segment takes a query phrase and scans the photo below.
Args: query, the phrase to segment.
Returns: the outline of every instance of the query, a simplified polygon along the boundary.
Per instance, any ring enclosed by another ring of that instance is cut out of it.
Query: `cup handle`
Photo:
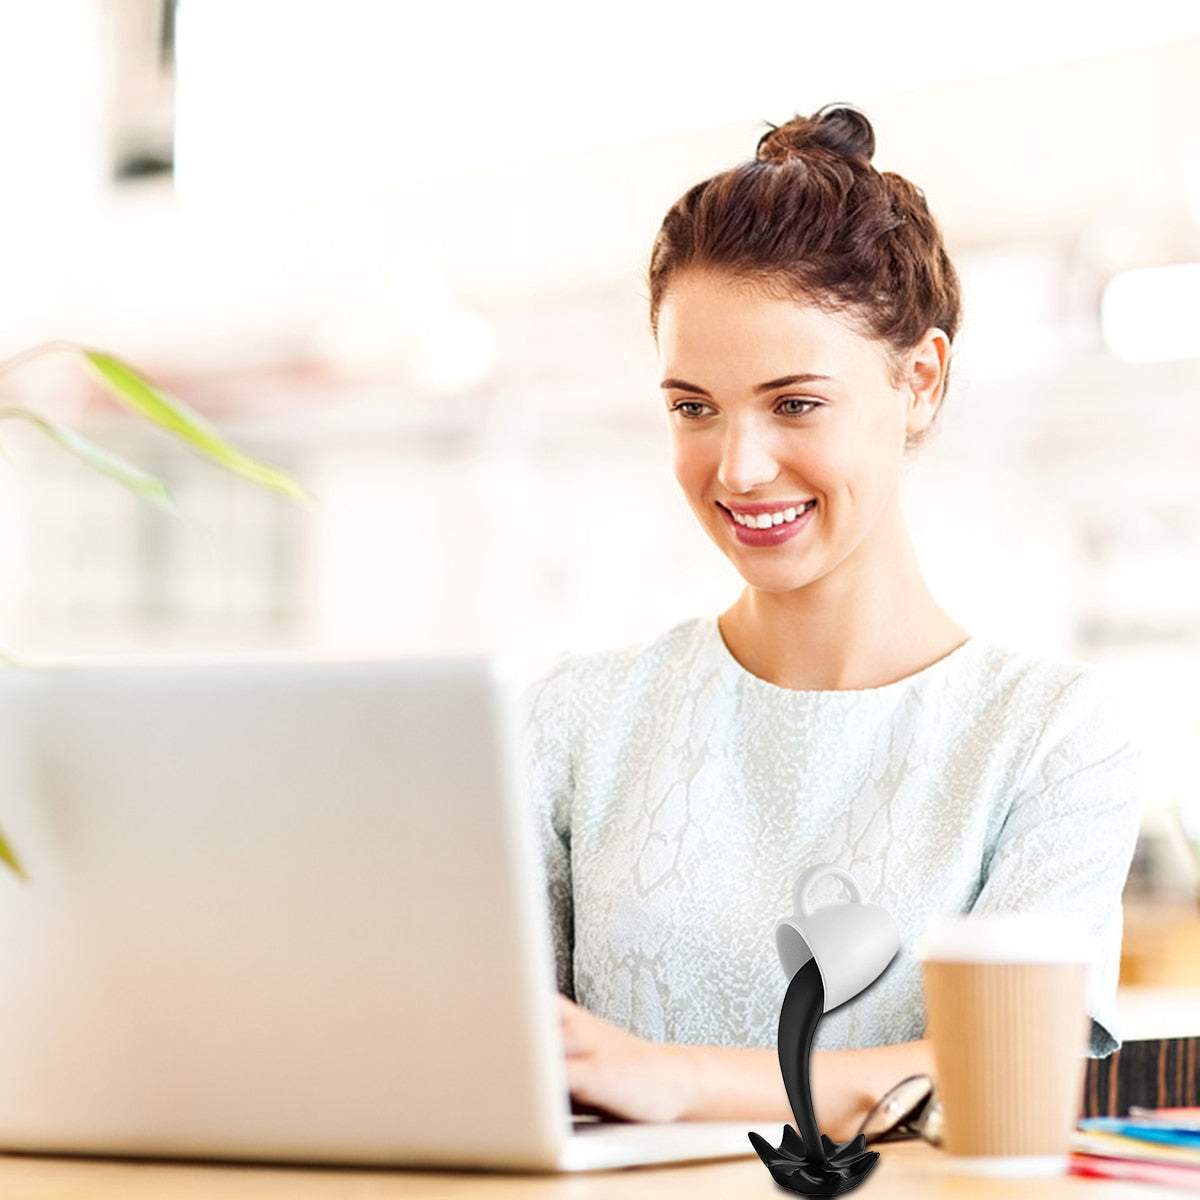
[[[795,885],[793,896],[793,906],[796,916],[808,918],[812,912],[807,903],[806,893],[817,879],[827,875],[833,876],[845,884],[851,895],[851,903],[861,903],[863,898],[857,882],[849,872],[832,864],[817,864],[802,872]]]

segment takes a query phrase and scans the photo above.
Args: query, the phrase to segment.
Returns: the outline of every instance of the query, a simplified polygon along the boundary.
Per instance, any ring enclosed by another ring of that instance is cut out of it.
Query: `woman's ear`
[[[948,371],[950,348],[949,337],[940,328],[931,328],[908,356],[907,386],[910,393],[906,423],[906,432],[910,441],[918,439],[932,424],[940,405]]]

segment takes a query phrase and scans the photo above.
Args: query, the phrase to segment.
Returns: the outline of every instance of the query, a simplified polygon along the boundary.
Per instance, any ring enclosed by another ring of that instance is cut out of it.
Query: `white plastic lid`
[[[1005,912],[939,917],[931,920],[919,945],[918,956],[923,961],[999,963],[1092,963],[1096,956],[1096,948],[1085,921],[1076,915],[1024,912]]]

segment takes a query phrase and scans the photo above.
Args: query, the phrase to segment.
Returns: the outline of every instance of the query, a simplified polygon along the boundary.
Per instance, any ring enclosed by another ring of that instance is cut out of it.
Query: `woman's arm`
[[[575,1100],[618,1116],[640,1121],[792,1119],[775,1050],[675,1045],[651,1042],[629,1033],[560,996],[569,1088]],[[817,1118],[821,1131],[840,1142],[852,1137],[869,1109],[893,1085],[909,1075],[934,1072],[930,1042],[923,1040],[871,1049],[814,1052],[811,1061],[811,1082]]]
[[[1118,1047],[1113,1033],[1123,920],[1122,895],[1140,824],[1142,783],[1140,750],[1129,733],[1135,726],[1125,699],[1116,694],[1104,673],[1088,669],[1061,688],[1053,704],[1044,706],[1041,737],[1033,748],[997,839],[983,860],[984,883],[971,911],[978,913],[1017,911],[1075,914],[1088,920],[1096,956],[1090,978],[1088,1008],[1093,1020],[1090,1053],[1103,1057]]]
[[[571,860],[570,811],[573,788],[570,744],[570,734],[574,721],[572,703],[574,688],[571,660],[561,660],[523,693],[524,736],[527,776],[542,855],[557,986],[560,993],[574,994],[573,962],[574,897]]]

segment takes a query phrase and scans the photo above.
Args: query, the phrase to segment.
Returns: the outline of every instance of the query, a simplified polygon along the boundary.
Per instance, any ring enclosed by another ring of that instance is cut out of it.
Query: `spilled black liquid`
[[[778,1185],[803,1195],[834,1196],[857,1187],[876,1165],[879,1153],[866,1150],[863,1135],[840,1145],[819,1133],[811,1097],[810,1056],[815,1031],[824,1011],[825,992],[816,960],[811,958],[791,979],[781,1008],[778,1037],[778,1051],[781,1073],[796,1127],[785,1126],[780,1146],[775,1148],[753,1131],[748,1137]]]

